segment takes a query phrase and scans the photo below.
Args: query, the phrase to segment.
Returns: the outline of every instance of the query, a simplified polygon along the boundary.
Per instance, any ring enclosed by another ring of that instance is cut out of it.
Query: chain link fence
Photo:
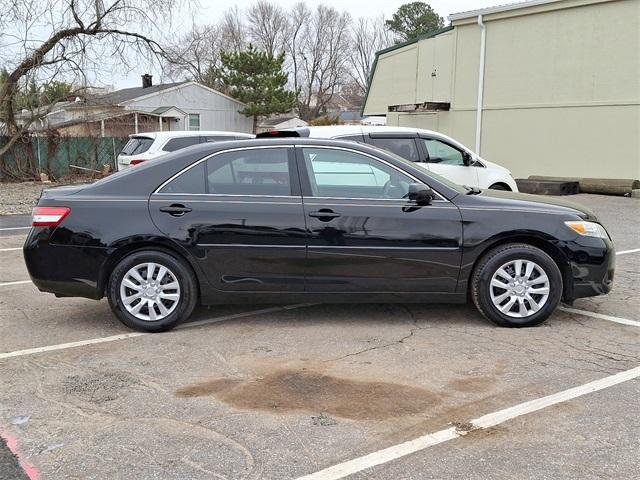
[[[30,180],[38,177],[40,173],[45,173],[53,180],[80,173],[87,174],[98,174],[106,170],[117,170],[117,156],[128,140],[128,136],[110,137],[70,137],[50,135],[48,136],[32,136],[19,140],[0,159],[0,180]],[[0,137],[0,147],[8,142],[8,137]]]

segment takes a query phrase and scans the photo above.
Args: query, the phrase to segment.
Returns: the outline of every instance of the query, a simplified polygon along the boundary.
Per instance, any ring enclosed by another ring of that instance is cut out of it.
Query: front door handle
[[[325,222],[330,221],[335,218],[342,216],[330,209],[324,208],[317,211],[313,211],[308,214],[310,217],[317,218],[321,221]]]
[[[161,212],[170,214],[170,215],[178,217],[183,215],[192,211],[192,209],[181,204],[171,204],[173,205],[162,207],[159,209]]]

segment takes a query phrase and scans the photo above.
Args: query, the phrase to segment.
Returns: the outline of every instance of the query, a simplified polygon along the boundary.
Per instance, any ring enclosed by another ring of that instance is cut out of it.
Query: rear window
[[[141,154],[149,150],[155,139],[148,137],[132,137],[127,143],[124,147],[121,152],[122,155],[134,155]]]
[[[180,137],[174,138],[168,141],[162,149],[164,151],[168,152],[172,152],[186,148],[190,146],[195,145],[200,143],[200,136],[193,136],[191,137]]]

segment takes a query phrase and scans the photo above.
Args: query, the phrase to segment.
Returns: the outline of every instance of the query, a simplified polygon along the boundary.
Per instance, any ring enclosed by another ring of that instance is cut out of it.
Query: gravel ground
[[[43,189],[51,188],[76,183],[86,183],[92,180],[80,177],[56,182],[46,183],[38,182],[0,183],[0,215],[19,214],[30,214],[37,202]]]

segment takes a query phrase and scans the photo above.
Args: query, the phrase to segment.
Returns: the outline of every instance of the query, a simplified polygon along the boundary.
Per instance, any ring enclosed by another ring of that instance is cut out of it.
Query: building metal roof
[[[448,21],[454,21],[463,19],[476,17],[479,15],[485,15],[503,12],[553,3],[557,3],[564,0],[529,0],[520,2],[505,4],[457,13],[454,13],[448,16]]]

